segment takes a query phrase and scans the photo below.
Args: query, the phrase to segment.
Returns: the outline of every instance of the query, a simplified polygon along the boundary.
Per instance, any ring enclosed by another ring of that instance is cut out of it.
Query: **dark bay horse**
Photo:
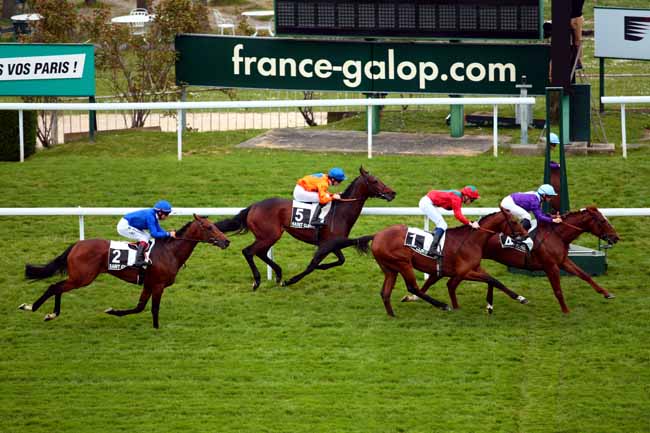
[[[105,312],[112,315],[121,316],[142,312],[151,296],[152,298],[152,312],[154,329],[159,327],[159,304],[165,288],[173,284],[177,273],[190,256],[197,244],[203,242],[218,246],[223,249],[229,245],[229,241],[223,233],[216,228],[214,224],[206,218],[194,215],[194,220],[188,223],[176,233],[177,238],[167,238],[157,240],[150,257],[153,263],[144,273],[143,287],[138,304],[135,308],[127,310],[114,310],[110,308]],[[44,317],[46,321],[52,320],[60,314],[61,296],[64,292],[89,285],[102,273],[106,272],[130,283],[137,284],[140,269],[129,267],[119,271],[108,270],[110,240],[99,239],[79,240],[59,256],[46,265],[26,265],[25,274],[28,279],[43,279],[51,276],[58,272],[68,274],[68,278],[50,285],[43,295],[32,305],[23,304],[18,308],[28,311],[37,311],[42,304],[51,297],[55,297],[54,311]]]
[[[529,270],[541,270],[545,272],[560,305],[563,313],[569,313],[569,309],[565,303],[560,282],[560,269],[577,276],[592,286],[595,290],[606,298],[611,299],[616,297],[600,286],[586,273],[575,264],[568,256],[569,244],[579,237],[582,233],[588,232],[607,242],[612,245],[619,241],[619,237],[616,231],[609,222],[596,207],[588,207],[579,211],[569,213],[563,216],[563,224],[539,224],[534,241],[534,247],[529,257],[512,249],[502,249],[499,240],[496,236],[491,237],[486,246],[485,257],[506,265]],[[489,286],[488,297],[493,289]]]
[[[450,310],[448,305],[432,298],[418,288],[414,269],[431,274],[430,280],[434,282],[443,277],[450,277],[447,285],[453,308],[459,308],[455,292],[457,286],[462,280],[480,281],[496,286],[507,294],[521,303],[527,303],[526,299],[510,290],[480,267],[480,263],[483,253],[483,247],[494,234],[501,232],[508,234],[521,234],[526,231],[512,216],[509,211],[503,210],[484,217],[479,221],[480,228],[475,230],[468,226],[447,229],[441,264],[438,259],[421,255],[403,244],[408,228],[404,225],[394,225],[383,230],[374,235],[359,238],[355,246],[362,251],[367,248],[367,243],[372,239],[371,249],[375,259],[385,275],[381,295],[387,314],[394,317],[390,299],[398,274],[402,276],[410,293],[443,310]]]
[[[360,176],[356,177],[341,195],[342,200],[333,202],[326,225],[318,229],[300,229],[290,227],[292,200],[277,198],[271,198],[252,204],[233,218],[220,221],[215,224],[221,231],[242,233],[248,230],[254,234],[255,242],[241,250],[254,276],[253,291],[260,286],[260,273],[254,262],[255,255],[272,268],[276,276],[276,282],[280,283],[282,279],[282,268],[267,256],[267,252],[280,238],[285,231],[298,240],[321,247],[330,241],[336,239],[347,239],[352,228],[359,216],[366,200],[371,197],[377,197],[390,201],[394,199],[396,193],[377,178],[360,167]],[[321,248],[319,248],[305,271],[284,282],[284,285],[294,284],[305,276],[317,269],[324,270],[344,264],[345,258],[340,248],[331,250],[329,248],[325,254],[320,254]],[[337,261],[325,264],[319,264],[331,251],[337,256]]]

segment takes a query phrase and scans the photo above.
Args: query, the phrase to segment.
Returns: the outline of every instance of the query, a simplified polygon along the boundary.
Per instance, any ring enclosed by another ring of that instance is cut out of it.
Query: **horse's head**
[[[376,177],[372,175],[361,166],[359,170],[360,174],[359,180],[364,182],[367,187],[367,196],[381,198],[388,201],[392,201],[396,197],[396,192],[386,185],[380,180]]]
[[[616,231],[605,216],[594,206],[590,206],[580,211],[581,214],[589,217],[585,220],[586,225],[585,229],[594,235],[612,245],[618,242],[620,239]]]
[[[216,225],[207,218],[194,214],[194,221],[190,225],[186,233],[185,232],[183,237],[201,242],[206,242],[224,249],[229,246],[230,242],[223,232],[216,227]]]

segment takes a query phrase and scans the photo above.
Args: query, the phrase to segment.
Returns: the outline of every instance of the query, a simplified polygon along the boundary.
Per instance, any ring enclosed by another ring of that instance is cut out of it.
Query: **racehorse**
[[[360,167],[360,176],[354,179],[341,195],[341,200],[333,201],[326,225],[318,229],[292,228],[290,224],[292,209],[292,200],[277,198],[271,198],[252,204],[233,218],[220,221],[215,224],[221,231],[242,233],[248,230],[255,236],[255,242],[241,250],[252,272],[254,280],[253,291],[260,286],[260,273],[254,262],[255,255],[272,268],[275,273],[277,284],[282,280],[282,268],[267,256],[267,252],[280,238],[285,231],[300,241],[319,246],[319,248],[305,271],[284,282],[283,285],[287,286],[295,283],[316,269],[323,270],[344,264],[345,258],[340,249],[329,250],[324,254],[319,253],[323,245],[334,239],[347,239],[352,228],[359,216],[366,200],[371,197],[377,197],[390,201],[394,199],[396,193],[379,179]],[[330,251],[338,257],[336,262],[320,264]]]
[[[446,237],[441,260],[419,254],[404,244],[408,228],[404,225],[393,225],[371,236],[358,238],[355,247],[362,251],[366,249],[368,242],[372,240],[371,250],[375,259],[385,275],[381,296],[388,316],[394,316],[390,299],[398,274],[402,276],[410,293],[443,310],[450,310],[448,305],[429,296],[418,288],[414,269],[431,274],[429,279],[432,283],[443,277],[450,277],[447,286],[453,309],[459,308],[455,292],[457,286],[462,280],[480,281],[496,286],[507,294],[521,303],[528,303],[525,298],[510,290],[480,267],[480,263],[483,253],[483,248],[492,235],[502,232],[519,235],[525,233],[523,227],[513,218],[509,211],[503,210],[483,217],[479,222],[480,228],[476,230],[466,225],[446,230]]]
[[[208,243],[224,249],[229,245],[229,241],[225,235],[215,227],[213,223],[206,218],[194,215],[194,220],[188,223],[176,233],[176,238],[158,239],[150,257],[153,262],[144,272],[143,288],[137,307],[127,310],[114,310],[110,308],[104,312],[112,315],[121,316],[142,312],[151,296],[152,298],[153,328],[159,328],[159,304],[165,288],[173,284],[177,273],[190,256],[198,243]],[[51,297],[55,297],[54,311],[45,316],[45,322],[54,319],[60,314],[61,296],[64,292],[89,285],[102,273],[106,272],[130,283],[137,284],[141,270],[130,266],[119,271],[108,270],[110,240],[92,239],[90,240],[81,240],[70,246],[59,256],[46,265],[26,265],[25,274],[28,279],[40,280],[51,276],[58,272],[68,274],[68,278],[50,285],[43,295],[33,304],[23,304],[18,308],[28,311],[37,311],[42,304]]]
[[[572,212],[562,216],[563,222],[559,224],[542,224],[538,226],[533,249],[529,257],[512,249],[503,249],[497,236],[491,237],[487,244],[484,257],[514,267],[530,270],[542,270],[546,273],[563,313],[569,313],[569,309],[565,303],[560,282],[560,269],[577,276],[589,284],[607,299],[611,299],[615,296],[600,286],[586,273],[571,260],[568,255],[569,245],[583,233],[588,232],[612,245],[619,241],[619,237],[615,229],[596,207],[588,207],[579,211]],[[493,290],[490,286],[487,293],[489,298]]]

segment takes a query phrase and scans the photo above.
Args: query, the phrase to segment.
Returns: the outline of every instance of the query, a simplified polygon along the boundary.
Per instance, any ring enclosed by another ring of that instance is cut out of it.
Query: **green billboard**
[[[515,86],[526,76],[527,83],[532,85],[531,94],[542,95],[548,80],[550,46],[543,44],[496,44],[409,42],[400,43],[303,40],[271,38],[228,37],[208,35],[179,35],[176,39],[177,58],[176,69],[177,84],[228,87],[308,90],[466,94],[519,94]]]
[[[0,95],[9,96],[95,96],[94,46],[87,44],[16,44],[0,44]]]

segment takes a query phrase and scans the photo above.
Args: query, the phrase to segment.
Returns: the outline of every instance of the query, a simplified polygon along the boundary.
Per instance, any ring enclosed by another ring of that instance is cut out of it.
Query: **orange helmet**
[[[478,199],[481,197],[480,196],[476,187],[472,185],[467,185],[461,189],[461,193],[466,196],[472,199]]]

